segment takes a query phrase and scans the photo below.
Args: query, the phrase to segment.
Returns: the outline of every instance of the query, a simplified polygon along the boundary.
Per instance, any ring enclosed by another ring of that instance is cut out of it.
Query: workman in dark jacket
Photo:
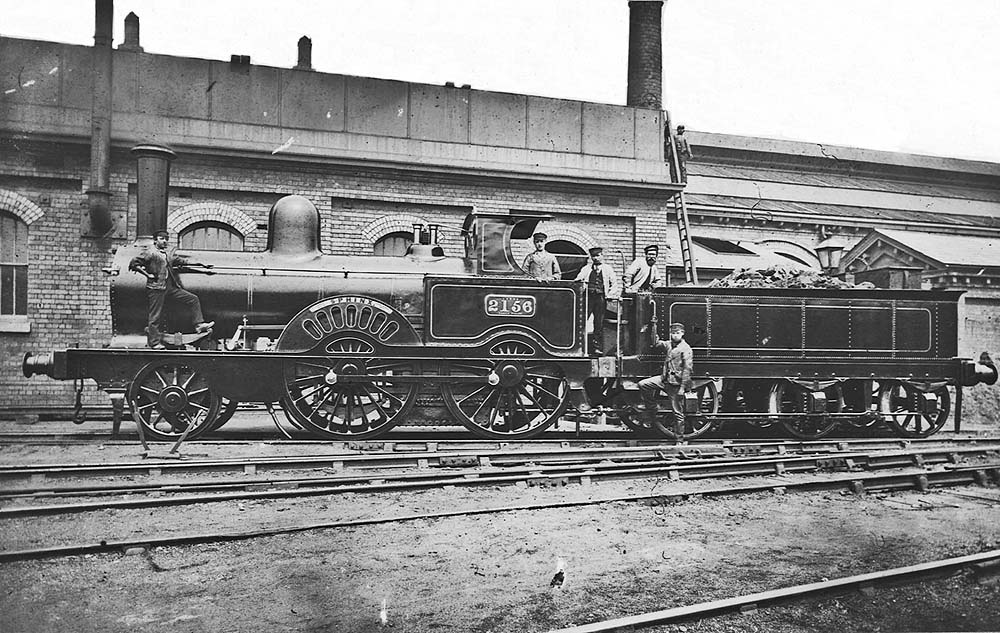
[[[174,254],[174,249],[168,247],[169,233],[163,229],[155,233],[152,247],[146,246],[141,253],[130,261],[129,270],[138,272],[147,278],[146,287],[148,306],[147,345],[153,349],[164,349],[162,330],[163,311],[166,300],[182,305],[193,315],[193,322],[196,332],[201,333],[209,331],[214,325],[214,321],[205,321],[198,297],[183,288],[174,269],[179,266],[192,265],[208,268],[213,266],[188,261],[186,257]]]
[[[661,375],[640,380],[639,385],[644,407],[648,411],[656,411],[656,396],[660,389],[665,390],[670,399],[672,412],[675,417],[675,429],[682,431],[684,422],[684,394],[692,390],[693,351],[684,339],[684,325],[680,323],[671,323],[669,327],[669,341],[660,341],[656,329],[657,320],[654,314],[648,326],[652,350],[665,352],[666,354]]]

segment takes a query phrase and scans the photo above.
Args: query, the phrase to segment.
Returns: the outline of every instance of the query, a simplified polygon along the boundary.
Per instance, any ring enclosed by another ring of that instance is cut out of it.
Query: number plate
[[[487,316],[496,317],[530,317],[534,316],[536,307],[535,297],[527,295],[512,295],[490,294],[485,296],[485,311]]]

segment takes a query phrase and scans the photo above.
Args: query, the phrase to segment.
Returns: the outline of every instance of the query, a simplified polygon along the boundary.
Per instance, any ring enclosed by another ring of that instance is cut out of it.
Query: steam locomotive
[[[702,435],[725,421],[782,426],[798,438],[822,438],[841,424],[865,426],[884,421],[900,436],[925,438],[943,428],[951,409],[949,386],[956,389],[956,416],[960,415],[962,387],[998,380],[993,362],[957,358],[958,292],[905,290],[798,290],[666,288],[624,297],[616,305],[604,339],[617,342],[605,355],[593,357],[587,353],[587,294],[581,281],[538,281],[525,276],[512,255],[512,242],[529,238],[544,215],[521,213],[470,213],[464,220],[465,254],[448,257],[437,243],[435,227],[415,227],[411,249],[402,257],[332,256],[319,250],[319,211],[306,197],[286,195],[270,208],[267,249],[262,252],[197,252],[199,263],[180,270],[182,284],[199,296],[216,325],[211,333],[168,335],[168,351],[145,349],[146,300],[143,277],[128,272],[128,263],[140,250],[139,244],[118,249],[110,269],[114,339],[103,349],[74,348],[24,356],[23,375],[43,374],[59,380],[92,379],[118,403],[126,402],[144,434],[157,439],[192,438],[223,425],[239,402],[279,402],[292,423],[316,436],[331,439],[367,439],[381,436],[407,417],[422,392],[438,397],[453,418],[480,438],[523,439],[543,433],[568,411],[614,417],[636,431],[688,438]],[[695,357],[694,395],[682,427],[667,421],[671,406],[664,400],[663,415],[639,415],[637,381],[660,372],[662,358],[650,353],[648,330],[653,314],[657,324],[684,322]],[[158,151],[138,151],[139,163],[139,215],[165,227],[167,181]]]

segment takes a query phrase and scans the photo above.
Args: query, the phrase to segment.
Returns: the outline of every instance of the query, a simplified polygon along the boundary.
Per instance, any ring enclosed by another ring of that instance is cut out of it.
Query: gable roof
[[[907,252],[914,257],[925,262],[930,268],[944,268],[962,266],[1000,267],[1000,238],[882,229],[872,231],[844,256],[842,265],[845,267],[881,241]]]

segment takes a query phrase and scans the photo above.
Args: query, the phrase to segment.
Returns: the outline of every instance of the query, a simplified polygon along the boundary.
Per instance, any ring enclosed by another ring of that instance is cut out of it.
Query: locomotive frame
[[[899,436],[926,437],[943,428],[950,409],[949,386],[956,389],[955,424],[960,424],[962,387],[997,381],[997,369],[985,354],[980,363],[957,357],[957,307],[961,292],[917,290],[791,290],[682,287],[624,296],[610,321],[616,346],[608,355],[593,358],[586,352],[588,297],[583,282],[532,280],[515,264],[511,241],[529,238],[545,215],[525,213],[470,213],[463,224],[465,256],[448,258],[436,243],[436,227],[415,227],[414,243],[405,257],[330,256],[319,249],[319,214],[313,204],[301,196],[285,196],[270,209],[268,247],[261,253],[197,252],[212,268],[184,268],[180,278],[200,297],[217,324],[215,333],[168,336],[174,350],[145,350],[145,290],[139,275],[120,274],[145,243],[119,248],[109,271],[114,337],[106,349],[73,348],[23,357],[23,375],[43,374],[59,380],[92,379],[113,397],[118,427],[121,404],[126,400],[141,431],[160,440],[197,436],[222,426],[240,402],[280,402],[291,423],[318,436],[334,439],[365,439],[380,436],[407,417],[422,389],[432,388],[454,419],[480,437],[504,439],[531,438],[545,431],[572,407],[578,414],[609,414],[637,432],[657,432],[668,437],[698,437],[724,422],[743,420],[764,426],[778,423],[798,438],[821,438],[843,423],[864,427],[885,420]],[[649,321],[655,313],[659,323],[684,322],[695,354],[695,398],[683,428],[638,414],[638,379],[659,373],[662,359],[648,353]],[[161,218],[139,232],[165,224],[169,150],[139,147],[139,217]],[[248,326],[281,331],[272,351],[227,351],[219,342],[238,339]]]

